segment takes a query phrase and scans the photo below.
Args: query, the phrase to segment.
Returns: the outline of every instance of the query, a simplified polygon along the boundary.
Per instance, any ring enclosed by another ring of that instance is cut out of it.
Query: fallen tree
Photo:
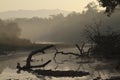
[[[40,52],[42,53],[46,53],[43,51],[53,47],[55,45],[50,45],[45,47],[44,48],[33,51],[30,53],[26,61],[26,67],[28,68],[32,65],[30,64],[31,62],[32,56]]]
[[[50,48],[54,47],[56,50],[56,52],[54,58],[55,60],[56,55],[59,53],[61,53],[65,55],[71,54],[75,56],[80,56],[80,54],[70,53],[59,52],[57,48],[56,49],[54,45],[50,45],[45,47],[44,48],[33,51],[30,53],[26,61],[26,65],[22,67],[21,67],[20,63],[17,63],[17,69],[18,69],[17,73],[20,73],[21,70],[31,72],[31,73],[45,76],[49,76],[60,77],[80,77],[89,75],[89,72],[80,71],[76,71],[70,70],[66,71],[54,70],[56,71],[52,70],[47,70],[37,69],[33,70],[33,68],[39,68],[47,66],[51,61],[52,60],[49,60],[43,64],[42,65],[38,65],[32,66],[31,63],[33,54],[34,55],[40,52],[42,53],[46,53],[44,51]]]

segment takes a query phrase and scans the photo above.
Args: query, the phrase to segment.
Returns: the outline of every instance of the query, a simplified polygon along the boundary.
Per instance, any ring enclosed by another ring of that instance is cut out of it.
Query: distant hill
[[[49,17],[49,15],[53,15],[61,13],[65,15],[65,16],[69,13],[71,12],[67,11],[66,11],[58,9],[51,10],[47,9],[43,9],[39,10],[22,10],[12,11],[0,12],[0,18],[3,19],[7,19],[12,18],[10,19],[19,18],[29,18],[36,17],[40,17],[44,18],[45,17]]]

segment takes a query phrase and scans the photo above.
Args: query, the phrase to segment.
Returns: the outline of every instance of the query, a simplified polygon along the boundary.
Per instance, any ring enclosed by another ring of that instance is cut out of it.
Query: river
[[[76,58],[75,56],[71,55],[64,55],[58,54],[56,57],[57,64],[58,63],[62,63],[58,65],[57,65],[53,59],[55,51],[54,49],[50,49],[45,51],[46,54],[38,54],[34,56],[33,56],[32,60],[33,59],[32,65],[42,64],[47,61],[51,59],[52,61],[51,63],[47,65],[44,69],[48,70],[52,69],[50,70],[70,70],[79,71],[77,70],[81,71],[90,72],[90,75],[81,77],[50,77],[39,75],[36,76],[35,74],[29,73],[25,71],[21,71],[21,73],[19,74],[15,72],[17,71],[16,66],[17,62],[21,62],[20,63],[22,66],[25,65],[25,61],[27,57],[31,51],[23,51],[15,52],[13,55],[12,53],[8,55],[0,56],[0,80],[92,80],[92,79],[100,76],[101,77],[104,79],[109,78],[111,74],[112,75],[120,74],[118,73],[114,70],[112,71],[114,72],[110,72],[108,69],[104,68],[101,70],[102,69],[98,70],[100,69],[96,70],[97,66],[102,65],[104,65],[108,63],[109,62],[104,62],[96,60],[92,58]],[[57,49],[60,51],[69,52],[79,53],[79,50],[75,47],[65,47]],[[83,62],[88,62],[86,61],[90,61],[89,63],[85,63]],[[113,67],[109,68],[110,69]]]

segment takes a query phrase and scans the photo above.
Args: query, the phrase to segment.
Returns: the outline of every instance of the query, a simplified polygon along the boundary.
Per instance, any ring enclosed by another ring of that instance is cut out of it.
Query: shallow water
[[[33,59],[32,65],[42,64],[50,59],[53,61],[44,68],[44,69],[49,70],[49,69],[54,70],[76,70],[90,72],[90,75],[81,77],[76,77],[72,78],[68,77],[58,77],[60,78],[52,77],[47,77],[47,76],[45,77],[41,75],[34,74],[34,75],[31,73],[29,73],[25,71],[23,71],[19,74],[16,73],[17,69],[16,71],[16,63],[19,62],[20,62],[21,65],[25,65],[25,61],[27,57],[27,56],[30,52],[31,51],[25,52],[17,52],[16,54],[12,54],[7,56],[1,56],[0,63],[0,80],[46,80],[44,79],[49,80],[91,80],[96,77],[100,76],[104,79],[109,78],[109,77],[111,74],[114,75],[119,74],[114,71],[110,73],[109,70],[101,69],[103,70],[95,70],[96,66],[99,65],[105,64],[105,63],[98,61],[94,59],[82,58],[77,59],[75,56],[69,55],[64,55],[58,54],[56,58],[57,62],[62,64],[57,65],[53,59],[53,58],[55,51],[54,49],[51,49],[46,51],[46,54],[38,54],[34,56],[33,56],[32,60]],[[78,48],[72,47],[68,47],[70,48],[61,48],[59,49],[60,51],[69,52],[79,53],[80,52],[76,49]],[[82,63],[80,62],[90,61],[91,59],[92,63]],[[57,66],[59,67],[56,67]]]

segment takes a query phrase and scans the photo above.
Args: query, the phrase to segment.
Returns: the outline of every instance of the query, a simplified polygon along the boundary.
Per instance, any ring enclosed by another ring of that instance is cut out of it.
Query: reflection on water
[[[11,80],[9,79],[14,80],[31,80],[29,79],[34,80],[39,80],[36,76],[31,74],[32,73],[25,72],[21,72],[21,74],[17,74],[15,69],[12,69],[7,67],[7,69],[6,67],[0,75],[0,80]]]
[[[20,52],[16,54],[9,56],[5,56],[5,57],[3,56],[0,60],[0,80],[91,80],[96,77],[100,76],[104,79],[108,78],[110,74],[114,75],[118,74],[120,73],[114,73],[114,70],[110,73],[109,70],[105,69],[99,70],[101,69],[97,70],[96,71],[96,66],[102,65],[106,64],[104,63],[93,59],[93,62],[91,63],[82,63],[85,62],[87,60],[88,62],[88,59],[79,58],[78,60],[75,56],[70,55],[68,56],[69,55],[64,55],[58,54],[56,58],[58,63],[63,63],[58,65],[54,62],[53,58],[55,51],[53,50],[47,50],[49,51],[45,52],[49,54],[44,54],[33,56],[33,60],[32,65],[40,64],[38,65],[42,64],[50,59],[53,61],[44,68],[44,69],[48,70],[50,69],[55,70],[77,70],[81,71],[90,72],[90,75],[89,76],[77,77],[71,78],[67,77],[63,78],[64,77],[59,78],[53,77],[45,77],[40,75],[34,74],[34,75],[30,73],[26,72],[23,71],[19,74],[16,73],[17,70],[15,69],[16,67],[16,63],[19,62],[23,65],[25,65],[25,61],[29,52]],[[62,48],[61,50],[66,52],[70,52],[79,53],[79,52],[76,48],[72,48],[68,47],[70,48]],[[57,65],[57,69],[56,68]]]
[[[80,80],[78,79],[83,80],[88,80],[88,78],[86,77],[80,77],[82,78],[76,77],[72,78],[66,77],[67,78],[60,77],[62,78],[48,77],[44,77],[39,75],[39,78],[38,78],[34,75],[30,74],[32,73],[25,72],[21,72],[21,74],[17,74],[15,69],[5,68],[7,69],[4,69],[2,73],[0,75],[0,80],[43,80],[47,79],[48,80],[74,80],[72,79],[76,80]]]

